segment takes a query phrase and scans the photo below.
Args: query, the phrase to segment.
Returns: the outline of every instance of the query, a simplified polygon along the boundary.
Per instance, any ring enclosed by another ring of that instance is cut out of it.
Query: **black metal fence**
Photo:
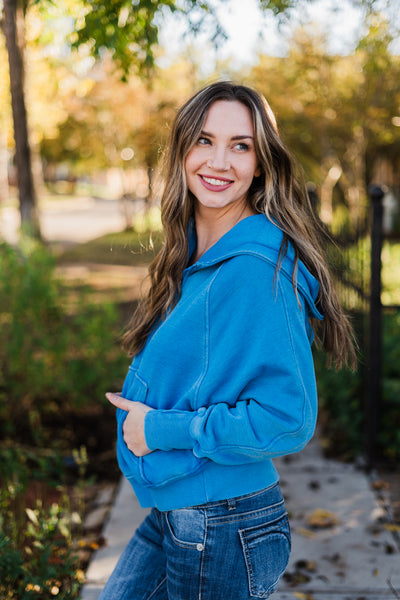
[[[368,466],[374,466],[378,453],[378,440],[380,421],[382,414],[381,408],[382,402],[381,386],[382,372],[382,313],[386,308],[400,309],[398,305],[382,306],[382,284],[381,280],[382,266],[382,247],[384,239],[383,226],[383,201],[386,192],[381,186],[373,185],[369,189],[370,205],[364,216],[354,222],[346,221],[337,233],[331,233],[333,240],[328,249],[328,257],[342,302],[348,311],[357,315],[357,329],[360,340],[362,359],[359,366],[363,371],[363,380],[365,384],[364,398],[360,399],[365,411],[365,453]]]

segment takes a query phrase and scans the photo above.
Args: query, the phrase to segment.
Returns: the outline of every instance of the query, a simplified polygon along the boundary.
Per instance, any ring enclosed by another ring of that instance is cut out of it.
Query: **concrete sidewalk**
[[[292,553],[289,565],[278,591],[272,597],[278,600],[383,600],[400,598],[400,546],[398,529],[390,524],[390,509],[387,498],[372,490],[370,481],[367,475],[353,466],[324,458],[317,438],[300,453],[275,460],[281,479],[281,485],[290,517],[292,530]],[[128,482],[123,478],[103,533],[107,544],[95,553],[87,571],[87,582],[82,590],[82,600],[97,600],[101,590],[112,570],[123,548],[148,511],[140,508]]]

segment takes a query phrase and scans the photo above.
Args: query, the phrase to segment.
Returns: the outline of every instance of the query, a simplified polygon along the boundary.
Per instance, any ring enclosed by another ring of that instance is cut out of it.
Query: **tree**
[[[59,124],[57,136],[44,137],[42,144],[42,153],[49,167],[64,162],[76,174],[92,172],[113,168],[116,176],[119,172],[121,184],[126,181],[127,187],[120,186],[115,191],[116,195],[125,193],[145,199],[148,205],[151,205],[153,189],[153,175],[169,132],[169,126],[182,99],[189,96],[193,89],[190,74],[191,67],[186,61],[181,61],[167,69],[157,69],[150,85],[133,73],[123,82],[108,56],[91,73],[93,78],[84,95],[68,94],[63,99],[63,110],[68,117]],[[144,170],[147,174],[148,186],[147,195],[143,189],[143,182],[140,183],[140,193],[135,184],[135,173]]]
[[[27,114],[25,102],[24,85],[24,20],[27,3],[21,0],[4,0],[2,26],[5,38],[8,57],[10,80],[11,97],[15,143],[15,155],[20,203],[21,224],[23,229],[36,237],[40,237],[40,230],[37,209],[37,204],[31,166],[31,153],[29,144]]]
[[[8,80],[7,56],[4,44],[4,40],[0,38],[0,203],[8,198],[8,143],[12,136],[12,128],[11,107],[9,89],[7,85],[2,84]]]
[[[73,0],[81,7],[79,11],[75,5],[76,20],[72,43],[76,47],[86,46],[95,57],[101,57],[107,49],[125,77],[133,67],[143,76],[149,73],[154,63],[154,50],[157,46],[159,27],[166,10],[186,16],[191,30],[195,32],[202,30],[207,26],[210,38],[217,44],[225,35],[223,28],[216,18],[213,1],[207,0],[135,0],[114,0],[110,3],[103,0]],[[1,19],[0,23],[6,39],[9,66],[15,141],[15,152],[18,175],[21,219],[23,227],[36,236],[40,235],[37,213],[36,198],[32,173],[24,90],[23,54],[24,42],[24,18],[29,7],[35,4],[45,9],[53,0],[3,0]],[[259,0],[261,9],[265,11],[270,9],[279,18],[289,17],[293,8],[314,0]],[[352,0],[356,4],[366,6],[370,12],[380,0]]]
[[[368,29],[356,48],[354,53],[348,56],[332,56],[327,51],[325,41],[311,29],[303,28],[296,32],[292,40],[288,56],[284,58],[262,56],[257,66],[252,69],[249,75],[249,81],[263,92],[269,100],[277,114],[282,133],[302,165],[307,178],[317,184],[321,200],[321,216],[326,223],[331,223],[335,206],[344,205],[353,222],[357,222],[367,205],[367,188],[372,176],[371,169],[385,146],[395,147],[399,140],[399,128],[395,126],[400,100],[399,80],[400,74],[400,58],[388,51],[392,37],[385,19],[372,14],[368,21]]]
[[[84,17],[76,20],[75,31],[73,38],[73,46],[78,47],[88,44],[92,53],[97,58],[101,58],[106,50],[110,51],[114,61],[125,75],[133,68],[140,74],[145,76],[150,73],[154,65],[154,51],[158,45],[158,36],[160,24],[167,11],[184,17],[187,21],[189,30],[195,33],[202,31],[206,28],[210,38],[216,45],[227,36],[217,18],[213,2],[209,1],[189,0],[137,0],[133,2],[129,0],[115,0],[111,3],[103,0],[84,0]]]
[[[174,0],[153,1],[149,0],[140,0],[134,3],[126,0],[116,0],[112,3],[93,0],[82,0],[81,5],[84,15],[80,11],[76,21],[77,34],[72,44],[77,47],[87,44],[95,57],[99,57],[106,48],[112,50],[112,55],[117,66],[121,67],[125,75],[134,65],[142,75],[149,72],[154,62],[153,50],[158,44],[158,27],[157,18],[161,18],[164,10],[168,9],[173,12],[186,12],[192,31],[202,30],[207,16],[213,15],[213,11],[209,3],[195,0],[184,0],[180,8]],[[5,37],[8,57],[15,144],[15,156],[17,171],[21,221],[22,229],[36,237],[41,237],[37,209],[37,201],[32,172],[32,163],[28,132],[28,125],[24,84],[24,23],[26,12],[31,5],[38,4],[44,9],[50,0],[3,0],[0,24]],[[216,20],[211,20],[214,24],[212,36],[215,40],[224,33]]]

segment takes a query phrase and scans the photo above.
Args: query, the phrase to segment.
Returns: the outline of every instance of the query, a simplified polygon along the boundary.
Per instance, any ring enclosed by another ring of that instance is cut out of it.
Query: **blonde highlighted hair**
[[[186,102],[178,112],[173,124],[164,158],[164,176],[165,186],[161,201],[161,210],[165,239],[163,246],[149,268],[150,286],[148,294],[141,300],[124,337],[124,348],[133,356],[142,349],[152,329],[176,303],[180,296],[182,275],[189,259],[187,233],[188,223],[194,211],[194,199],[187,186],[185,171],[185,161],[190,151],[199,138],[210,106],[217,101],[239,101],[249,109],[253,124],[255,149],[261,172],[260,176],[254,178],[248,193],[247,203],[256,213],[263,213],[278,224],[284,235],[279,265],[290,241],[295,251],[296,263],[300,259],[319,282],[318,308],[325,318],[320,324],[314,323],[322,345],[328,355],[328,362],[334,361],[338,369],[343,363],[355,367],[356,360],[351,327],[333,287],[331,277],[318,240],[317,226],[305,187],[299,174],[297,164],[281,139],[273,113],[265,98],[249,87],[225,81],[212,84],[201,90]],[[295,270],[292,278],[295,285]]]

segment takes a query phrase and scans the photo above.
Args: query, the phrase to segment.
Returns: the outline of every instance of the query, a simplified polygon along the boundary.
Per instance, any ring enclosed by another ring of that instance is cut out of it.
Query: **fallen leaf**
[[[388,554],[393,554],[397,551],[396,550],[394,546],[390,544],[386,544],[385,547],[385,553]]]
[[[330,511],[318,508],[307,518],[307,522],[310,527],[317,528],[329,528],[339,524],[340,521],[334,513]]]
[[[319,490],[321,486],[318,480],[313,480],[309,482],[308,487],[313,490]]]
[[[305,537],[314,538],[316,534],[312,531],[309,530],[305,528],[299,527],[300,528],[296,528],[297,533]]]
[[[389,485],[387,481],[380,479],[378,480],[373,481],[371,485],[372,489],[377,490],[385,490],[389,489]]]
[[[318,569],[317,568],[315,561],[302,559],[300,560],[299,560],[295,563],[295,567],[299,569],[303,569],[309,572],[314,572]]]
[[[400,525],[392,524],[384,524],[384,529],[393,532],[400,532]]]
[[[78,569],[75,573],[75,576],[79,583],[83,583],[85,580],[85,573],[82,569]]]

